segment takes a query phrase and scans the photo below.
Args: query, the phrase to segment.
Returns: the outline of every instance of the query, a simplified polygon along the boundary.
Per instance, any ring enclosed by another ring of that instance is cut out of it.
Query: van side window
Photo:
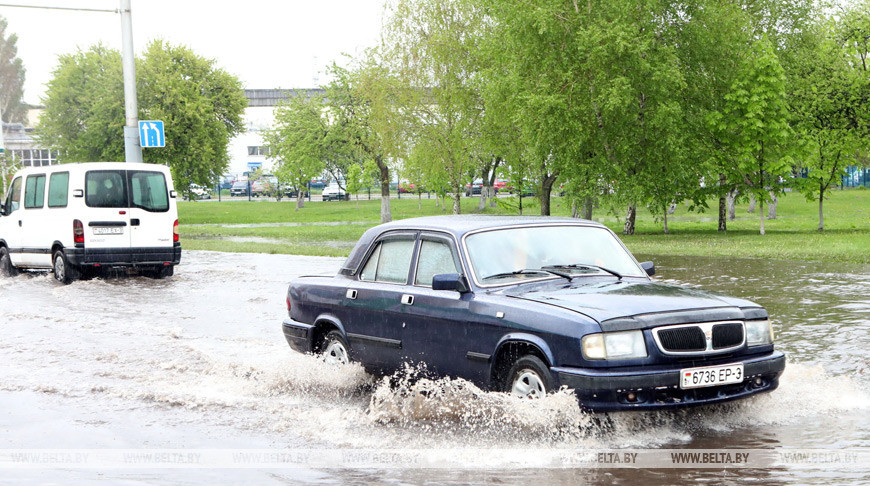
[[[68,202],[69,172],[58,172],[50,175],[49,182],[48,206],[51,208],[62,208],[67,206]]]
[[[124,208],[128,207],[128,201],[125,181],[123,171],[117,170],[107,170],[103,171],[91,171],[87,172],[85,177],[86,183],[86,205],[89,207],[108,208]]]
[[[157,172],[135,171],[129,171],[128,174],[130,191],[132,198],[132,202],[131,207],[141,208],[153,212],[161,212],[168,211],[169,207],[169,202],[166,179],[163,173]]]
[[[5,215],[7,216],[19,209],[19,207],[21,196],[21,178],[17,177],[13,182],[9,191],[5,204]]]
[[[32,209],[41,208],[44,206],[45,194],[45,177],[44,173],[39,175],[31,175],[26,178],[25,189],[25,198],[24,205],[25,209]]]

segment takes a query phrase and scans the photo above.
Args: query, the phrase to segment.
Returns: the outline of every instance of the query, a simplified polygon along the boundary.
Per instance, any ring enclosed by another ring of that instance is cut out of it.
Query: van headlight
[[[747,346],[754,346],[769,345],[773,343],[774,339],[774,335],[772,327],[769,320],[765,319],[766,320],[754,320],[745,322],[746,336],[746,340]]]
[[[581,341],[581,346],[583,355],[586,359],[595,360],[613,360],[635,358],[642,358],[647,356],[647,350],[642,331],[633,331],[591,334],[584,336]]]

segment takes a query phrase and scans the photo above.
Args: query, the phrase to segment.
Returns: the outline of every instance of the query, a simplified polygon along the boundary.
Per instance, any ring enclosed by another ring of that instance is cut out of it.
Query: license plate
[[[715,386],[729,384],[742,383],[744,376],[744,365],[741,363],[728,365],[709,367],[684,369],[680,371],[681,381],[681,388],[686,389]]]
[[[124,227],[117,226],[119,227],[93,227],[93,235],[118,235],[123,234]]]

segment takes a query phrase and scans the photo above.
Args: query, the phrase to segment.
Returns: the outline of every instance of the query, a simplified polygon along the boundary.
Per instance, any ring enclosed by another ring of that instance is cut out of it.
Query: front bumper
[[[182,249],[180,243],[176,243],[171,247],[116,248],[65,248],[64,253],[70,263],[77,266],[134,266],[176,265],[180,263]]]
[[[725,362],[709,364],[743,363],[745,378],[742,383],[684,390],[680,388],[680,368],[650,370],[622,371],[615,372],[604,369],[550,368],[558,385],[563,385],[574,390],[582,407],[595,411],[654,410],[724,402],[774,390],[785,367],[785,357],[782,352],[774,351],[763,355],[743,358],[736,357]],[[630,392],[636,397],[634,401],[628,401]]]

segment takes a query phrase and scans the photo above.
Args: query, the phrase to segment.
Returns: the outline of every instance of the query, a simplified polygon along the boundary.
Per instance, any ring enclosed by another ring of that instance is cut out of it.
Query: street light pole
[[[122,56],[125,102],[126,123],[124,127],[125,154],[126,162],[134,162],[139,163],[143,162],[139,136],[135,73],[135,60],[133,46],[131,9],[131,0],[120,0],[120,9],[122,36]]]

